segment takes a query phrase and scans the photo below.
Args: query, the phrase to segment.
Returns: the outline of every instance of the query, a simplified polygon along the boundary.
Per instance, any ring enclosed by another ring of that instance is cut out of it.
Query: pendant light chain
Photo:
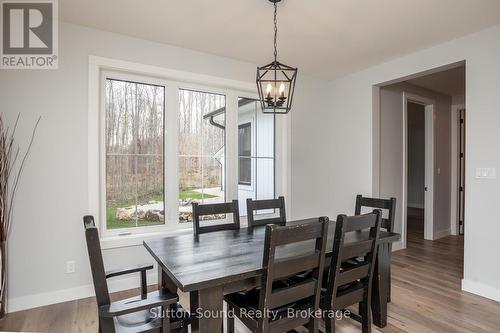
[[[267,0],[273,4],[274,8],[274,21],[274,58],[272,62],[266,65],[257,67],[256,83],[263,114],[287,114],[291,109],[298,69],[294,67],[278,62],[278,47],[277,43],[278,31],[278,22],[277,17],[278,3],[283,0]]]
[[[277,4],[278,3],[274,2],[274,61],[277,62],[277,32],[278,34],[277,25]]]

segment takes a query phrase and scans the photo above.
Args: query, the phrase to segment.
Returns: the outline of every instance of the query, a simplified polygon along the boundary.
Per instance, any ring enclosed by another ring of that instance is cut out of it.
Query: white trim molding
[[[408,189],[408,173],[407,169],[408,161],[408,112],[407,108],[408,102],[416,103],[425,106],[425,185],[427,189],[425,193],[425,200],[424,205],[425,209],[424,226],[424,238],[427,240],[433,240],[435,236],[434,233],[434,197],[433,192],[435,187],[434,180],[434,112],[435,101],[425,97],[403,91],[402,96],[403,109],[402,126],[402,134],[403,138],[402,147],[403,155],[402,172],[403,176],[402,181],[402,206],[401,208],[403,221],[402,222],[402,247],[406,249],[407,243],[407,227]]]
[[[500,289],[475,281],[464,279],[462,279],[462,290],[467,292],[481,296],[495,301],[500,302]]]
[[[452,234],[451,229],[444,229],[446,230],[434,231],[433,240],[435,240],[446,237]]]

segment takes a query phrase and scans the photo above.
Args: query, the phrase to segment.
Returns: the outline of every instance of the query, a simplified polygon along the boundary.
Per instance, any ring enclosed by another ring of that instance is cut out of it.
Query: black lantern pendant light
[[[263,112],[274,114],[287,114],[291,109],[297,73],[297,68],[292,67],[281,63],[277,61],[277,3],[282,0],[268,0],[274,4],[274,61],[267,65],[257,68],[257,77],[256,81]]]

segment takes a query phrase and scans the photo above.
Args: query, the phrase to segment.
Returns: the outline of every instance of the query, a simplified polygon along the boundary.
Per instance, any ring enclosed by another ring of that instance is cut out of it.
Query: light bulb
[[[272,85],[269,83],[268,83],[266,88],[266,92],[269,96],[271,93],[272,89]]]
[[[285,86],[283,82],[282,84],[281,82],[279,90],[279,94],[280,98],[284,98],[283,99],[285,98],[285,93],[284,95],[285,90]]]

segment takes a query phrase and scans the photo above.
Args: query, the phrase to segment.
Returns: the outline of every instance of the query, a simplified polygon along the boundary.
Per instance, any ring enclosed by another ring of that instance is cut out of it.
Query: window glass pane
[[[242,185],[251,186],[251,167],[252,161],[251,157],[240,157],[239,160],[239,184]]]
[[[239,133],[239,174],[238,197],[240,208],[240,215],[246,216],[246,199],[250,198],[259,200],[275,198],[275,170],[274,166],[275,156],[274,150],[275,130],[275,120],[274,115],[261,113],[260,104],[257,100],[243,98],[239,98],[239,109],[238,113]],[[272,210],[265,212],[258,213],[272,213]]]
[[[239,148],[239,155],[242,156],[251,156],[251,123],[245,123],[247,124],[239,125],[239,140],[238,144]]]
[[[110,79],[106,79],[105,94],[105,138],[106,160],[106,211],[107,229],[113,229],[164,224],[164,157],[163,159],[165,95],[164,87],[152,85]]]
[[[179,218],[180,222],[192,221],[192,210],[191,206],[192,202],[205,203],[225,202],[225,167],[226,163],[225,154],[225,96],[217,94],[181,89],[179,94]]]
[[[244,185],[251,185],[251,146],[251,129],[252,131],[251,123],[246,123],[239,126],[238,136],[239,163],[239,184]]]

